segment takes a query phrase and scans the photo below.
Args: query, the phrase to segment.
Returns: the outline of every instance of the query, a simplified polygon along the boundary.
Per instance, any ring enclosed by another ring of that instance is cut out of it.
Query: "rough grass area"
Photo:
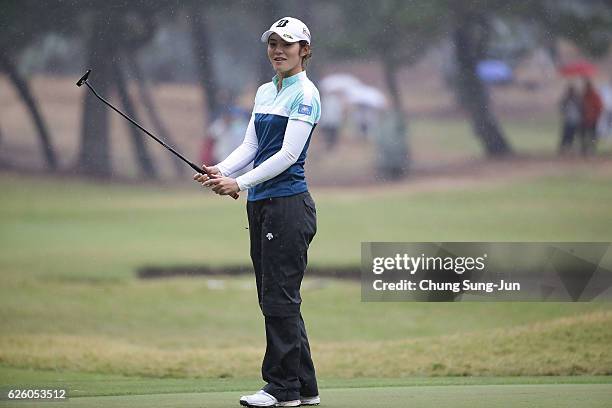
[[[510,328],[434,337],[389,341],[370,341],[318,342],[313,344],[313,355],[316,359],[319,373],[329,378],[439,376],[471,376],[598,375],[612,375],[612,356],[608,348],[612,341],[612,312],[606,311]],[[86,372],[161,377],[249,378],[258,376],[263,348],[258,344],[215,348],[163,349],[106,337],[38,334],[34,335],[4,335],[0,337],[0,363],[8,366],[41,369],[64,369]]]

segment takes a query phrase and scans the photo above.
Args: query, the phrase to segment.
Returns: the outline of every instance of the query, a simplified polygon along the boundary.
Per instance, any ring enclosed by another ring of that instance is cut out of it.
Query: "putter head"
[[[91,71],[91,69],[88,69],[84,75],[77,81],[76,85],[79,87],[85,82],[86,82]]]

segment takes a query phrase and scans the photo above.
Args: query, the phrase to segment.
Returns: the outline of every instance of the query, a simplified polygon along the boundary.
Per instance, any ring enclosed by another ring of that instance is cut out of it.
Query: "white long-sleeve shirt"
[[[287,124],[281,149],[258,166],[250,171],[236,178],[239,188],[243,191],[275,177],[287,169],[297,161],[309,138],[313,125],[305,121],[294,119],[290,119]],[[254,115],[252,115],[246,130],[244,141],[227,158],[216,166],[224,176],[228,176],[245,167],[254,160],[258,146],[258,142],[254,122]]]

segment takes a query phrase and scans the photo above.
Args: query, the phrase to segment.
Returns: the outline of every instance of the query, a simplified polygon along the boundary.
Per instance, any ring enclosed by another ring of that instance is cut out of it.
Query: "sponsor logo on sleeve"
[[[312,106],[301,104],[300,103],[298,110],[298,112],[299,114],[310,115],[312,114]]]

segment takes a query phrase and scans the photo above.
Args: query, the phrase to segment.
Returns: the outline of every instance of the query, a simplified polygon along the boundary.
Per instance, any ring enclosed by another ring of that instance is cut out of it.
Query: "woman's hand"
[[[198,173],[194,174],[193,179],[198,182],[203,183],[211,178],[205,173],[208,173],[212,175],[216,175],[221,176],[221,172],[220,171],[216,166],[212,166],[208,167],[203,164],[202,166],[203,170],[203,173]]]
[[[223,195],[228,195],[238,193],[240,190],[238,185],[235,179],[215,174],[214,176],[201,184],[206,187],[210,187],[216,194]]]

